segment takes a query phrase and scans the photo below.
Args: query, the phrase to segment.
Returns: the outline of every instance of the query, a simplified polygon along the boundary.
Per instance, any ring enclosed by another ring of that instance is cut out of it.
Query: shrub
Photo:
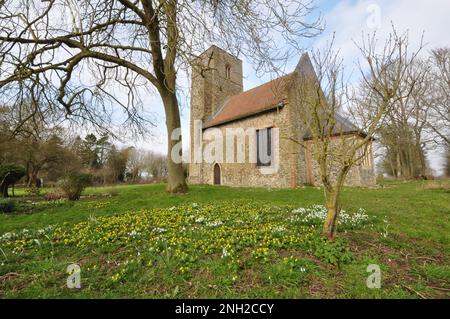
[[[353,256],[345,242],[339,239],[333,242],[328,241],[323,238],[315,238],[312,242],[313,254],[322,261],[330,264],[337,265],[345,264],[351,262]]]
[[[69,200],[74,201],[79,199],[83,190],[92,183],[92,174],[77,173],[73,173],[67,175],[58,182],[58,185],[64,193]]]
[[[15,203],[12,201],[0,201],[0,213],[12,213],[15,209]]]
[[[50,201],[54,201],[66,198],[66,195],[61,188],[55,188],[50,190],[45,194],[45,200]]]

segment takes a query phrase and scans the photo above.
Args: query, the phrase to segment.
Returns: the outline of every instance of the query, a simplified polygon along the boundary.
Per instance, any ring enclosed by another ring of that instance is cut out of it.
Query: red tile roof
[[[223,106],[210,121],[205,124],[204,128],[215,126],[227,123],[273,109],[278,107],[286,102],[286,89],[291,77],[291,73],[249,90],[233,96],[228,99]]]

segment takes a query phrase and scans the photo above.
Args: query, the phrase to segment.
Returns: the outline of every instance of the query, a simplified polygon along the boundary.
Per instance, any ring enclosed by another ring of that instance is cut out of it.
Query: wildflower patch
[[[228,202],[201,205],[195,204],[128,212],[117,215],[96,217],[73,225],[53,226],[43,230],[34,231],[24,230],[19,233],[7,233],[0,236],[0,244],[4,251],[15,254],[25,254],[31,250],[38,250],[41,244],[49,243],[53,246],[62,248],[66,246],[78,247],[82,249],[93,249],[97,247],[131,247],[145,253],[146,257],[157,259],[161,256],[170,256],[181,272],[194,267],[196,262],[207,256],[217,256],[238,267],[241,265],[244,255],[257,263],[266,263],[277,258],[278,252],[282,250],[300,250],[333,263],[339,262],[339,254],[345,249],[320,240],[320,231],[315,227],[322,224],[326,214],[325,207],[316,205],[308,208],[295,208],[287,206],[272,206],[256,202]],[[353,214],[341,213],[340,228],[356,228],[369,221],[368,215],[361,210]]]

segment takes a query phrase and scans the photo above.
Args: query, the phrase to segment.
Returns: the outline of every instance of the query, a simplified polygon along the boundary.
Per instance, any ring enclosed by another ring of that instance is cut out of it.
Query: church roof
[[[287,89],[292,77],[295,72],[308,75],[315,75],[315,71],[308,54],[305,52],[302,56],[295,71],[289,74],[280,77],[254,88],[230,97],[226,100],[221,108],[214,114],[210,120],[205,123],[204,129],[228,123],[282,107],[287,103]],[[332,135],[349,134],[358,134],[365,137],[365,133],[360,131],[360,129],[343,116],[337,112],[335,114],[335,125],[333,129]],[[304,136],[304,139],[312,139],[311,133],[307,131]]]
[[[335,120],[335,124],[334,125],[333,130],[331,133],[332,136],[339,135],[344,134],[342,135],[351,134],[358,134],[364,137],[367,135],[356,126],[338,112],[335,112],[334,116]],[[312,139],[313,137],[310,131],[308,130],[305,134],[303,138],[306,140]]]
[[[286,90],[292,74],[288,74],[249,90],[233,96],[226,100],[222,108],[203,126],[206,128],[215,126],[227,123],[254,115],[283,106],[286,101]]]

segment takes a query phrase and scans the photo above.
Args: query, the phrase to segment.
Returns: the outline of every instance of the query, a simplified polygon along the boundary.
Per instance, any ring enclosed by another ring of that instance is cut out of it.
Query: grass
[[[17,213],[0,214],[0,235],[7,233],[20,233],[20,238],[0,241],[0,297],[8,298],[221,298],[450,298],[450,194],[447,185],[430,182],[390,182],[373,189],[347,188],[343,195],[344,209],[350,213],[364,208],[370,217],[370,223],[356,227],[342,226],[338,241],[332,244],[321,241],[319,225],[305,225],[295,219],[291,208],[306,207],[324,202],[321,189],[309,187],[292,190],[242,189],[206,186],[192,186],[188,195],[172,196],[165,193],[163,185],[113,186],[87,189],[84,198],[78,202],[45,202],[42,197],[29,197],[20,189],[16,190]],[[66,267],[74,262],[81,266],[82,289],[68,289]],[[381,289],[369,289],[366,284],[368,264],[380,265],[382,277]]]

